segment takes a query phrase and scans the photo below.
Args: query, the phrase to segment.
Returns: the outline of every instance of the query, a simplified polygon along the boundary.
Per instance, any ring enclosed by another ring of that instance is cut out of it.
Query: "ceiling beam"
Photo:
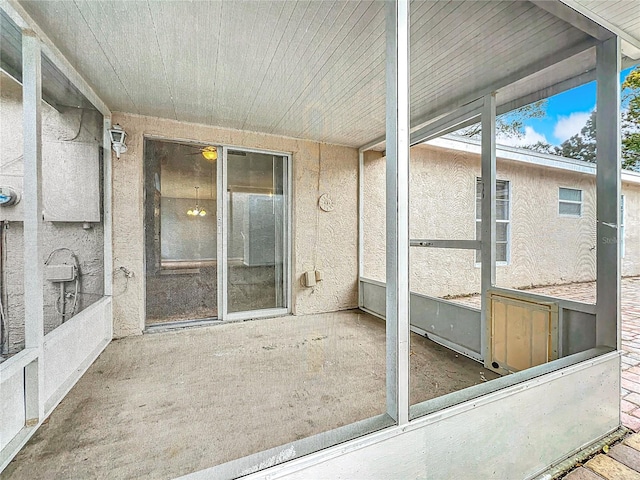
[[[531,3],[580,30],[597,39],[603,41],[613,37],[614,35],[611,31],[592,19],[577,11],[573,8],[559,0],[530,0]]]
[[[622,42],[622,54],[635,60],[640,60],[640,38],[636,37],[597,14],[580,3],[576,0],[556,0],[558,1],[553,3],[560,3],[564,4],[585,17],[590,19],[621,38]],[[548,3],[546,2],[533,2],[536,3]]]
[[[530,104],[550,97],[595,80],[596,76],[595,68],[579,75],[546,87],[518,98],[499,104],[497,108],[497,115],[501,115]],[[498,102],[500,99],[500,95],[498,92]]]
[[[479,99],[493,92],[499,92],[503,88],[549,67],[569,59],[600,43],[596,38],[590,38],[578,44],[555,53],[537,61],[521,69],[509,74],[495,82],[466,95],[461,96],[449,103],[443,106],[437,107],[416,118],[412,119],[411,124],[412,133],[439,118]],[[359,148],[359,152],[374,149],[384,143],[386,137],[382,136],[367,143]]]

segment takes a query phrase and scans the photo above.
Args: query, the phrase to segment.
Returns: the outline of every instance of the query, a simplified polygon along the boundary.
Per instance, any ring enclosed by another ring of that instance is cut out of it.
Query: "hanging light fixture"
[[[198,193],[199,187],[197,186],[195,187],[194,187],[196,191],[196,202],[195,207],[194,209],[190,209],[187,211],[187,215],[192,216],[200,216],[202,217],[206,215],[206,211],[202,208],[199,207],[198,200]]]

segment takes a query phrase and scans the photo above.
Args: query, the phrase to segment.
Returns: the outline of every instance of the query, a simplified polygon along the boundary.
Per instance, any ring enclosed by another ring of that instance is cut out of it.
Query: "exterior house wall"
[[[54,169],[68,160],[69,155],[77,155],[79,151],[98,156],[98,146],[102,140],[102,116],[96,112],[62,107],[59,111],[43,102],[42,115],[42,143],[43,181],[50,181],[52,177],[62,181],[71,179],[59,179]],[[104,251],[103,228],[101,223],[92,223],[90,229],[84,229],[82,223],[44,221],[42,233],[42,244],[43,262],[58,248],[68,248],[78,257],[80,274],[78,302],[75,312],[79,313],[103,296],[103,259]],[[4,264],[0,273],[0,293],[6,319],[8,335],[4,353],[0,344],[0,353],[12,354],[24,349],[24,245],[23,240],[22,205],[19,201],[15,206],[3,207],[0,213],[0,220],[4,220],[2,253]],[[22,118],[23,114],[22,87],[5,73],[0,73],[0,141],[0,185],[11,186],[22,196],[23,163],[22,159],[23,147]],[[44,334],[49,333],[63,322],[56,303],[60,294],[59,283],[44,282]],[[62,263],[70,259],[65,252],[58,252],[50,259],[54,263]],[[73,286],[67,282],[66,292],[74,293]],[[70,161],[84,161],[81,157]],[[44,190],[42,199],[48,199]]]
[[[511,161],[497,158],[497,179],[509,181],[511,210],[510,257],[508,264],[497,266],[497,285],[510,288],[595,280],[596,259],[595,252],[595,176]],[[480,159],[478,155],[423,145],[411,149],[410,238],[471,240],[475,238],[475,183],[480,174]],[[411,291],[434,296],[457,295],[480,292],[480,270],[473,251],[412,247],[410,253]],[[385,280],[385,184],[384,157],[371,151],[364,161],[364,225],[365,277],[381,281]],[[622,190],[626,200],[625,235],[626,249],[623,265],[623,275],[640,275],[640,248],[631,245],[639,245],[640,225],[639,216],[640,188],[625,183]],[[561,217],[558,213],[558,187],[583,189],[583,209],[581,218]]]
[[[174,140],[187,140],[204,143],[221,144],[291,153],[293,162],[292,224],[292,312],[299,315],[353,308],[357,306],[357,176],[358,154],[357,149],[308,141],[135,115],[115,113],[111,122],[120,124],[126,130],[128,151],[122,154],[120,159],[113,158],[113,220],[114,294],[114,336],[118,337],[142,333],[145,319],[144,213],[143,148],[145,135]],[[314,269],[323,270],[323,279],[315,288],[304,288],[300,282],[301,273]],[[329,212],[320,211],[317,198],[326,193],[333,199],[335,208]],[[120,266],[132,271],[134,277],[126,278]]]

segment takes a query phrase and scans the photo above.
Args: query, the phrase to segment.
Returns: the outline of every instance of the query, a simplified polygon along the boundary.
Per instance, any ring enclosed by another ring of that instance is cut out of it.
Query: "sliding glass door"
[[[219,320],[247,318],[287,313],[289,305],[289,244],[288,173],[290,156],[211,145],[202,145],[147,138],[145,148],[146,326],[196,320]]]
[[[225,278],[224,298],[225,312],[229,318],[244,317],[273,313],[287,307],[288,276],[287,272],[288,260],[288,208],[287,175],[288,157],[269,153],[225,148],[225,167],[224,176],[225,186],[223,240],[223,255],[226,259],[223,274]]]

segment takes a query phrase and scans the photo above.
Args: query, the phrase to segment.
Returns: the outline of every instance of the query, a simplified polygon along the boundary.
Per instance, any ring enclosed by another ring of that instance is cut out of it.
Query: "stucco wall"
[[[74,182],[68,178],[60,178],[55,170],[56,166],[69,160],[69,156],[84,152],[97,157],[102,135],[102,117],[98,112],[64,107],[59,111],[43,102],[42,115],[42,138],[43,182],[55,177],[54,183],[61,181]],[[78,258],[80,271],[77,314],[103,296],[103,256],[104,252],[103,229],[101,223],[92,223],[91,229],[83,229],[82,223],[54,222],[44,221],[42,235],[42,245],[43,263],[55,249],[67,248],[73,251]],[[12,206],[3,208],[0,218],[9,219],[4,225],[3,259],[4,263],[0,277],[2,301],[7,322],[8,335],[6,353],[14,353],[24,348],[24,251],[22,214],[22,202]],[[23,158],[22,109],[22,87],[5,74],[0,74],[0,130],[1,134],[0,157],[0,185],[11,185],[22,197]],[[57,311],[56,302],[60,294],[59,283],[44,281],[44,334],[61,325],[62,317]],[[65,251],[56,253],[51,259],[51,264],[70,263],[70,256]],[[66,284],[66,293],[76,292],[72,281]],[[70,297],[66,304],[69,309],[73,301]],[[83,161],[82,157],[74,158],[69,161]]]
[[[122,154],[120,159],[113,158],[113,205],[114,305],[114,335],[117,337],[140,333],[144,327],[145,313],[144,275],[144,230],[143,135],[285,152],[293,155],[293,244],[293,299],[292,310],[299,315],[357,307],[357,149],[288,138],[135,115],[115,113],[111,121],[121,125],[127,133],[128,152]],[[300,282],[301,273],[315,268],[323,271],[325,279],[313,288],[304,288]],[[330,212],[320,211],[317,198],[325,192],[334,200],[335,208]],[[128,279],[120,269],[122,265],[135,275]]]
[[[595,280],[595,176],[511,162],[497,158],[497,178],[510,181],[511,209],[511,252],[509,264],[497,266],[497,285],[505,287],[516,287]],[[480,173],[480,159],[478,155],[426,146],[418,146],[411,149],[410,232],[411,238],[452,239],[475,239],[475,182]],[[474,251],[412,247],[410,254],[412,291],[435,296],[453,295],[480,292],[480,268],[476,265]],[[365,190],[365,236],[365,276],[380,281],[385,279],[385,158],[370,152],[365,158],[364,180]],[[623,261],[623,275],[640,275],[640,252],[639,231],[640,189],[624,184],[622,188],[627,200],[626,254]],[[581,218],[559,217],[558,212],[558,189],[562,187],[583,189],[583,212]]]

